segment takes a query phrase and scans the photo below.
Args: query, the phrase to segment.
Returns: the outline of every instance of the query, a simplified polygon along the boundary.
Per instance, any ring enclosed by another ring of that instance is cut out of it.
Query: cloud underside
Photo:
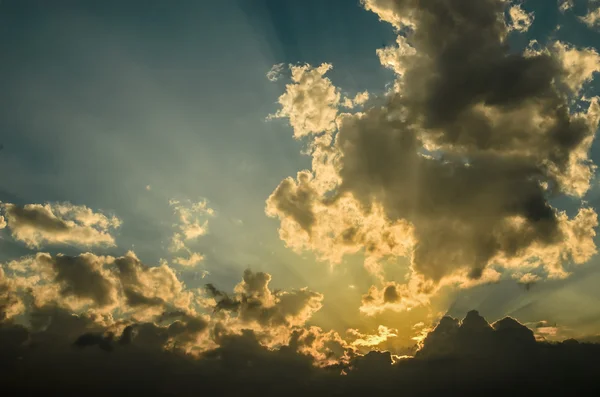
[[[364,7],[398,29],[397,45],[377,50],[382,65],[396,72],[396,82],[383,99],[383,105],[372,106],[355,113],[340,112],[340,92],[325,75],[333,66],[291,66],[292,80],[279,100],[281,107],[275,116],[289,118],[295,137],[305,139],[312,155],[312,168],[282,181],[266,202],[266,213],[281,220],[279,233],[285,244],[296,251],[311,250],[322,260],[339,264],[345,255],[363,251],[366,265],[380,280],[363,298],[363,312],[370,314],[386,309],[405,310],[428,302],[430,296],[446,285],[467,286],[530,273],[529,279],[559,278],[568,276],[575,265],[587,262],[596,252],[594,237],[598,222],[595,210],[582,204],[573,217],[551,205],[551,199],[567,195],[580,200],[589,189],[596,167],[587,156],[600,120],[599,98],[582,95],[585,86],[600,69],[600,57],[595,50],[553,41],[543,48],[535,41],[521,54],[509,50],[506,39],[512,30],[523,31],[532,23],[534,16],[517,7],[509,10],[512,26],[505,21],[506,1],[486,0],[467,6],[458,1],[362,0]],[[384,289],[390,286],[383,273],[382,260],[406,257],[410,263],[408,283],[395,285],[397,301],[386,300]]]

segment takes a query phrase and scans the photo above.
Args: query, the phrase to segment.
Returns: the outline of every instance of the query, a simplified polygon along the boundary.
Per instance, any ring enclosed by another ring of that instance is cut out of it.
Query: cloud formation
[[[298,138],[323,131],[332,131],[336,128],[334,122],[337,115],[337,107],[340,101],[340,93],[328,78],[323,77],[325,73],[331,69],[332,65],[325,63],[314,69],[308,65],[296,66],[290,66],[293,84],[287,84],[285,93],[278,98],[282,108],[268,118],[288,118],[290,123],[294,130],[294,136]]]
[[[600,3],[596,0],[588,0],[588,9],[586,15],[580,17],[581,21],[583,22],[591,28],[600,28]]]
[[[121,257],[101,256],[90,253],[72,256],[41,253],[6,263],[0,269],[0,313],[3,321],[12,321],[20,315],[26,317],[50,308],[88,318],[93,325],[114,333],[123,332],[126,327],[154,327],[164,329],[161,347],[183,349],[197,354],[218,344],[218,339],[227,335],[240,334],[247,330],[254,332],[263,346],[275,346],[288,343],[293,333],[299,331],[322,306],[323,295],[304,288],[288,291],[269,289],[271,277],[268,273],[247,271],[232,293],[226,293],[209,284],[204,289],[189,289],[173,269],[164,263],[151,267],[144,265],[132,251]],[[80,342],[85,344],[99,339],[91,337]]]
[[[338,91],[324,74],[332,67],[328,64],[315,68],[303,65],[297,75],[311,78],[293,78],[280,100],[279,117],[288,117],[296,138],[305,137],[313,159],[312,169],[299,172],[296,179],[286,178],[267,200],[266,213],[281,220],[280,236],[294,251],[312,250],[323,260],[338,264],[344,255],[364,251],[366,267],[381,281],[363,299],[363,312],[376,312],[382,307],[402,311],[424,303],[444,285],[470,286],[537,269],[539,277],[566,277],[574,264],[583,264],[596,253],[594,238],[598,223],[596,211],[582,203],[574,217],[552,206],[551,199],[567,195],[580,200],[588,190],[596,168],[588,154],[600,121],[599,98],[584,97],[580,92],[600,69],[600,58],[596,50],[551,41],[545,48],[534,42],[521,54],[510,50],[506,41],[511,29],[526,30],[534,18],[519,7],[500,0],[485,0],[468,7],[459,1],[363,0],[362,5],[398,29],[397,45],[381,49],[377,53],[383,65],[395,71],[396,80],[383,105],[374,105],[356,113],[339,113]],[[404,257],[409,260],[409,278],[405,285],[396,286],[397,303],[385,298],[386,284],[381,265],[382,259]],[[509,14],[512,25],[504,19]]]
[[[267,72],[266,76],[268,80],[272,82],[276,82],[280,78],[283,71],[285,67],[285,63],[281,63],[277,64],[274,64],[271,69]]]
[[[369,99],[369,95],[368,91],[363,91],[365,92],[360,92],[356,94],[354,98],[344,97],[344,98],[341,105],[344,107],[349,108],[353,108],[359,106],[363,106]]]
[[[14,239],[23,242],[30,248],[38,248],[46,244],[56,245],[61,244],[77,245],[88,247],[101,245],[108,246],[115,246],[115,241],[111,232],[121,226],[121,220],[114,216],[109,217],[101,213],[96,212],[85,206],[79,206],[68,203],[27,204],[23,206],[7,203],[0,203],[0,208],[4,214],[0,222],[0,226],[7,226]]]
[[[534,17],[533,13],[529,13],[523,9],[519,3],[509,8],[509,13],[511,20],[510,30],[515,30],[519,32],[526,32],[530,27],[534,21]]]
[[[600,346],[571,340],[553,344],[536,341],[532,331],[512,318],[504,318],[491,325],[476,312],[471,312],[461,321],[445,316],[428,336],[414,358],[395,356],[389,352],[372,351],[350,356],[346,362],[320,366],[314,366],[313,354],[321,351],[322,359],[344,349],[340,340],[331,333],[326,334],[313,327],[296,331],[289,342],[276,348],[265,348],[257,334],[249,330],[236,334],[215,334],[216,345],[193,357],[181,350],[163,349],[167,341],[204,332],[207,324],[175,314],[164,315],[178,319],[167,327],[148,322],[129,325],[120,331],[113,332],[99,325],[86,315],[74,315],[57,308],[42,308],[34,313],[33,329],[7,321],[0,324],[0,376],[4,389],[14,391],[13,395],[38,395],[53,389],[66,396],[80,395],[83,389],[89,396],[138,392],[150,396],[178,395],[191,396],[199,390],[213,394],[262,396],[289,395],[330,395],[359,396],[369,392],[376,394],[398,392],[410,396],[423,396],[450,389],[462,395],[480,395],[496,391],[513,395],[545,395],[557,390],[567,389],[577,395],[593,395],[598,389],[596,378]],[[379,334],[390,337],[391,330],[380,328]]]
[[[559,0],[558,2],[559,6],[559,10],[564,13],[565,12],[573,8],[574,4],[574,0]]]
[[[172,227],[176,230],[171,239],[169,250],[175,254],[183,251],[187,252],[188,257],[178,256],[174,256],[173,262],[185,267],[193,267],[199,264],[205,258],[202,254],[194,252],[189,248],[189,243],[193,242],[208,232],[208,221],[206,218],[215,216],[215,211],[209,207],[206,200],[195,202],[190,201],[184,202],[177,200],[170,200],[169,204],[172,208],[177,221]]]

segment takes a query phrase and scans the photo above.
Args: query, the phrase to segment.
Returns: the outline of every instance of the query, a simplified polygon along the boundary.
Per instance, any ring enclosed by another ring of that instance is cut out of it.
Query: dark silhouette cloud
[[[184,330],[178,326],[161,327],[153,323],[141,323],[128,326],[119,335],[100,329],[85,317],[74,316],[58,308],[47,308],[37,313],[37,328],[29,329],[13,323],[3,323],[0,328],[0,382],[7,395],[45,395],[50,392],[65,396],[140,393],[149,396],[193,396],[200,392],[227,395],[241,394],[250,396],[303,395],[356,396],[368,394],[393,393],[409,396],[424,396],[446,391],[466,395],[506,393],[510,395],[543,395],[547,393],[567,392],[571,395],[592,395],[600,390],[598,380],[600,345],[569,340],[559,343],[536,342],[531,330],[512,318],[504,318],[491,325],[474,310],[461,321],[445,316],[426,339],[414,358],[399,358],[388,352],[373,351],[363,355],[355,355],[348,363],[319,367],[314,366],[313,358],[300,352],[302,344],[314,343],[316,336],[307,339],[308,334],[296,333],[289,344],[273,349],[264,347],[255,333],[249,329],[237,335],[221,334],[216,337],[217,346],[196,357],[188,355],[180,350],[165,350],[163,346],[170,336]],[[164,317],[181,318],[182,313],[165,313]],[[197,327],[187,322],[187,328]]]

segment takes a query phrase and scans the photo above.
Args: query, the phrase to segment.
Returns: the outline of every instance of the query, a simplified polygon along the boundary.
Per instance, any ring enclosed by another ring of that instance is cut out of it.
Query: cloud
[[[4,223],[4,217],[14,239],[24,242],[29,248],[38,248],[44,244],[70,244],[88,247],[100,245],[111,246],[115,245],[114,237],[110,234],[112,230],[119,228],[121,224],[121,220],[114,216],[110,217],[92,210],[85,206],[79,206],[68,203],[28,204],[24,206],[1,202],[0,207],[5,213],[1,223]]]
[[[191,310],[190,305],[193,296],[184,286],[172,269],[165,265],[150,267],[143,265],[132,251],[122,257],[100,256],[90,253],[81,254],[77,256],[53,255],[42,253],[9,262],[4,266],[6,277],[12,287],[14,295],[23,301],[29,301],[36,307],[55,306],[78,313],[82,310],[90,310],[102,316],[112,316],[117,309],[121,315],[130,316],[138,321],[152,318],[168,309]]]
[[[560,11],[564,13],[565,12],[573,8],[574,4],[574,0],[558,0],[559,8]]]
[[[35,330],[13,323],[0,323],[0,363],[5,390],[18,390],[21,394],[39,395],[48,390],[55,390],[66,396],[80,395],[83,388],[90,396],[136,392],[150,396],[170,394],[186,395],[199,389],[211,394],[264,396],[287,395],[332,395],[359,396],[368,391],[378,394],[400,391],[407,395],[431,395],[442,390],[452,390],[463,395],[478,395],[494,392],[513,395],[537,395],[567,388],[577,395],[592,395],[597,388],[596,376],[599,367],[596,359],[600,346],[571,340],[553,344],[536,341],[532,331],[514,319],[508,317],[490,324],[475,312],[471,312],[461,321],[445,316],[429,335],[414,358],[400,358],[389,352],[371,351],[363,355],[355,353],[334,333],[325,333],[316,326],[295,331],[289,342],[275,348],[264,347],[257,333],[250,330],[237,334],[215,334],[216,345],[194,358],[181,350],[163,348],[170,340],[173,345],[199,334],[206,334],[206,323],[170,312],[162,316],[172,324],[137,323],[116,331],[99,326],[88,316],[71,314],[60,309],[39,309],[35,315]],[[346,358],[316,367],[312,357],[318,357],[320,363],[327,363],[327,359],[341,356]],[[381,335],[391,331],[380,329]]]
[[[400,284],[393,282],[387,282],[381,289],[373,285],[366,294],[362,298],[362,303],[360,307],[360,311],[368,315],[373,315],[387,310],[402,311],[406,311],[428,303],[433,287],[431,283],[425,283],[424,280],[418,281],[414,277],[408,284]]]
[[[511,20],[512,24],[510,26],[510,30],[515,30],[522,33],[527,31],[530,27],[534,21],[534,17],[533,12],[529,13],[524,10],[519,3],[509,8],[509,13]]]
[[[0,216],[0,229],[4,229],[7,225],[7,224],[4,217],[2,216]]]
[[[335,130],[334,122],[337,115],[337,107],[340,101],[340,93],[324,75],[333,67],[329,64],[325,63],[315,68],[308,65],[298,66],[290,66],[292,77],[292,84],[286,85],[286,92],[278,98],[281,109],[274,114],[269,116],[270,119],[277,118],[288,118],[290,123],[294,130],[294,135],[297,139],[308,135]]]
[[[174,259],[174,263],[178,264],[185,267],[194,267],[204,260],[204,256],[203,255],[198,253],[192,252],[188,258],[181,257],[177,257]]]
[[[364,105],[368,100],[369,99],[369,95],[368,91],[364,91],[364,92],[357,93],[354,98],[345,97],[342,102],[341,105],[344,107],[349,108],[353,108],[355,107]]]
[[[4,270],[0,267],[0,323],[10,319],[24,312],[25,308],[23,301],[15,293],[16,287],[14,282],[10,278],[6,277]]]
[[[9,262],[0,267],[0,321],[8,321],[21,314],[24,318],[36,316],[53,308],[63,313],[86,317],[94,328],[104,328],[106,332],[119,333],[131,325],[136,333],[152,332],[147,337],[162,340],[160,348],[184,350],[192,354],[199,354],[218,345],[217,339],[226,335],[239,335],[248,330],[255,332],[262,345],[272,347],[287,343],[294,332],[299,331],[322,306],[323,295],[305,288],[288,291],[270,289],[271,275],[261,272],[245,271],[241,282],[236,285],[232,293],[226,293],[209,284],[203,289],[189,289],[173,269],[163,262],[158,266],[148,266],[142,263],[132,251],[120,257],[100,256],[90,253],[72,256],[41,253]],[[95,334],[80,341],[84,345],[100,342],[97,330],[85,330]]]
[[[561,79],[573,93],[578,93],[584,85],[592,80],[594,74],[600,72],[600,55],[594,48],[583,48],[579,49],[562,42],[556,42],[544,52],[551,55],[560,62],[563,74]],[[593,118],[591,121],[594,122]]]
[[[379,345],[385,342],[390,338],[397,337],[397,330],[389,328],[383,325],[380,325],[377,330],[377,334],[370,335],[368,334],[364,334],[354,329],[350,329],[346,332],[354,339],[350,344],[357,347],[374,347]]]
[[[176,231],[172,237],[169,249],[173,254],[184,250],[188,254],[187,258],[183,256],[179,255],[174,256],[173,263],[189,268],[194,267],[204,260],[204,255],[197,252],[193,252],[188,245],[193,242],[208,232],[208,220],[205,218],[215,216],[215,211],[209,207],[206,200],[195,202],[190,201],[184,202],[177,200],[170,200],[169,204],[172,208],[178,222],[173,225]]]
[[[312,358],[314,365],[320,367],[337,366],[349,363],[352,358],[356,356],[356,350],[334,330],[325,332],[319,327],[312,326],[296,330],[292,332],[288,345],[292,350]]]
[[[54,274],[54,282],[60,287],[59,294],[63,297],[67,298],[71,297],[77,299],[87,300],[92,302],[99,307],[107,306],[116,303],[116,293],[115,286],[106,275],[103,268],[105,263],[104,258],[91,254],[87,253],[74,257],[59,255],[53,257],[47,254],[38,254],[36,260],[40,267],[49,267]]]
[[[541,278],[567,277],[573,264],[586,263],[596,252],[594,237],[598,222],[595,210],[582,203],[573,217],[552,206],[550,198],[565,196],[581,199],[588,191],[596,168],[588,154],[600,121],[599,98],[584,97],[581,93],[600,68],[596,50],[575,47],[561,42],[551,42],[544,48],[534,43],[522,53],[511,52],[506,42],[510,30],[504,18],[508,1],[484,0],[469,8],[456,1],[364,0],[363,6],[397,28],[397,45],[377,51],[382,64],[396,72],[396,80],[383,105],[367,107],[357,113],[338,113],[339,100],[325,100],[323,92],[336,93],[340,91],[309,65],[304,67],[324,89],[313,92],[296,80],[287,86],[278,116],[289,117],[295,137],[309,136],[308,151],[313,157],[312,170],[302,170],[296,177],[283,180],[266,202],[266,214],[280,219],[279,236],[294,251],[311,250],[321,259],[337,265],[345,255],[364,252],[366,268],[377,276],[378,282],[364,298],[361,309],[366,315],[383,309],[406,310],[425,303],[445,285],[467,287],[533,271]],[[396,284],[397,303],[385,298],[386,281],[381,262],[405,257],[409,264],[406,284]],[[296,110],[310,108],[310,114],[328,114],[324,127],[307,129]],[[517,7],[508,12],[523,30],[533,18]],[[300,98],[311,107],[292,107],[293,98]],[[327,131],[316,137],[310,134]]]
[[[555,325],[557,324],[552,325],[547,321],[543,320],[543,321],[538,322],[535,326],[534,330],[536,337],[542,340],[553,339],[557,337],[561,330]]]
[[[254,330],[272,330],[276,333],[283,331],[287,333],[290,328],[304,325],[316,311],[320,310],[322,306],[323,295],[305,288],[289,291],[273,291],[268,287],[272,277],[266,273],[246,270],[240,283],[235,286],[233,296],[218,290],[211,285],[207,286],[207,290],[215,299],[213,310],[217,312],[222,311],[226,312],[230,319],[250,327],[255,326]]]
[[[595,8],[592,8],[588,10],[587,14],[581,17],[580,18],[582,22],[583,22],[591,28],[596,28],[600,27],[600,6],[596,6]]]
[[[271,68],[267,73],[266,76],[268,80],[272,82],[276,82],[280,78],[283,71],[285,67],[285,63],[281,63],[277,64],[274,64]]]
[[[424,339],[422,348],[417,352],[416,357],[424,357],[429,358],[462,355],[480,355],[491,356],[505,347],[505,343],[518,344],[514,350],[520,348],[526,350],[536,345],[536,340],[532,331],[512,318],[507,317],[490,325],[477,311],[470,311],[462,321],[449,317],[442,318],[438,325]]]
[[[185,245],[185,240],[193,240],[206,234],[208,230],[208,220],[202,221],[202,218],[215,215],[214,210],[208,206],[207,200],[196,202],[191,202],[183,203],[178,200],[170,200],[169,204],[172,208],[177,218],[178,222],[175,226],[178,230],[173,237],[172,245],[176,251]]]

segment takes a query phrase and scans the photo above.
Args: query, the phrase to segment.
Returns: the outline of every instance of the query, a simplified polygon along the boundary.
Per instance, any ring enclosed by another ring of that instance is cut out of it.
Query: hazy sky
[[[287,326],[317,326],[347,338],[349,328],[382,340],[367,347],[389,348],[403,355],[445,314],[461,317],[474,308],[492,321],[510,315],[525,324],[553,324],[540,335],[550,339],[600,335],[600,266],[596,253],[600,184],[591,164],[600,161],[600,146],[593,140],[600,115],[599,96],[600,36],[597,2],[529,0],[507,5],[506,24],[483,19],[448,32],[449,44],[442,44],[447,26],[412,10],[411,1],[282,0],[156,1],[5,1],[0,3],[0,144],[0,199],[3,203],[0,236],[0,256],[5,278],[21,301],[6,312],[15,321],[27,324],[27,311],[46,305],[150,322],[157,313],[145,307],[143,315],[111,304],[135,306],[123,280],[111,273],[115,258],[134,258],[145,269],[149,282],[138,285],[134,293],[195,315],[208,315],[212,307],[203,287],[208,283],[235,294],[270,275],[270,290],[294,291],[291,313],[283,312]],[[285,299],[273,292],[262,304],[286,306]],[[484,5],[464,14],[475,19],[487,17]],[[278,333],[267,344],[287,343],[288,334]],[[33,301],[21,297],[25,285],[34,289]],[[245,327],[228,316],[234,334]],[[96,277],[106,277],[106,286],[96,290]],[[151,294],[152,288],[178,290]],[[250,278],[239,283],[246,268]]]

